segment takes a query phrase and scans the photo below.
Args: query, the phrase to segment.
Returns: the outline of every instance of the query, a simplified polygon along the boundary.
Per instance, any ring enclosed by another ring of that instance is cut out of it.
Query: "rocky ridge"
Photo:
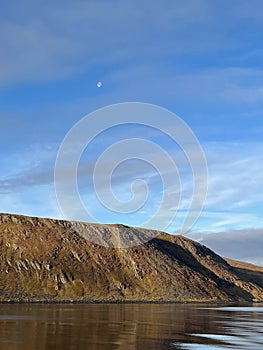
[[[263,272],[259,269],[250,274],[249,267],[240,268],[232,262],[222,258],[206,247],[183,236],[173,236],[165,233],[118,225],[80,224],[82,228],[81,235],[74,224],[68,221],[27,217],[18,215],[0,214],[0,301],[76,301],[89,302],[108,301],[112,302],[133,301],[175,301],[179,302],[192,301],[210,302],[215,301],[263,301]],[[152,237],[148,242],[128,248],[111,248],[103,246],[105,242],[110,246],[118,237],[137,237],[138,233]],[[91,242],[87,238],[91,232],[96,234],[101,245]]]

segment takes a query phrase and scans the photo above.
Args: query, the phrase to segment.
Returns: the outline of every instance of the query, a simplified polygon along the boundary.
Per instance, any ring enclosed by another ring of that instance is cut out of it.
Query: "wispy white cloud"
[[[209,175],[208,180],[208,193],[204,211],[196,225],[197,230],[206,230],[212,232],[230,227],[240,228],[251,227],[258,227],[263,224],[260,214],[259,209],[263,201],[263,197],[261,189],[263,185],[262,174],[263,161],[261,154],[263,154],[263,145],[259,143],[206,143],[204,146],[208,162]],[[131,195],[131,185],[135,179],[142,179],[148,182],[151,199],[151,204],[142,209],[150,215],[157,209],[163,194],[168,194],[169,201],[165,205],[160,219],[164,220],[173,211],[178,211],[177,219],[181,222],[185,216],[190,204],[193,188],[193,179],[190,166],[178,150],[173,154],[181,179],[181,188],[179,183],[169,184],[162,194],[162,179],[154,169],[142,160],[138,162],[126,162],[114,172],[111,183],[113,191],[122,200],[128,200]],[[10,156],[1,180],[1,190],[2,196],[8,193],[19,193],[26,191],[33,194],[36,187],[43,186],[50,186],[49,191],[53,191],[53,175],[57,146],[51,145],[46,147],[32,146],[23,153]],[[93,191],[93,176],[94,166],[97,160],[95,151],[95,157],[83,159],[79,165],[78,174],[81,195],[87,196],[87,203],[95,205],[95,200],[89,201]],[[109,168],[112,160],[108,159],[98,180],[102,190],[107,183],[106,179],[110,175],[104,170]],[[181,201],[179,207],[174,203],[177,195],[181,193]],[[162,154],[155,154],[156,163],[161,163]],[[170,232],[176,231],[177,221],[169,228]],[[144,159],[143,151],[139,150],[138,158]],[[65,176],[63,181],[67,181],[67,170],[65,167]],[[100,212],[98,204],[95,212]],[[167,169],[162,169],[164,175]]]
[[[209,166],[209,190],[206,204],[207,208],[214,208],[228,210],[233,210],[241,208],[249,204],[257,205],[263,202],[263,196],[260,190],[263,184],[262,174],[263,168],[263,156],[261,155],[263,150],[263,144],[250,142],[236,142],[234,143],[222,143],[207,145],[205,148]]]

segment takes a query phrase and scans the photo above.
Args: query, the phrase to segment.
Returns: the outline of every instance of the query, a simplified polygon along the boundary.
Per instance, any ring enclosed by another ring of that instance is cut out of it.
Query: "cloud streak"
[[[238,143],[208,143],[204,145],[208,162],[209,177],[207,198],[204,211],[196,225],[196,229],[213,232],[221,229],[255,227],[263,225],[259,209],[263,201],[263,197],[261,189],[263,185],[262,174],[263,169],[261,156],[255,155],[255,149],[259,154],[263,154],[263,143]],[[20,191],[34,192],[34,188],[42,186],[51,186],[49,190],[53,191],[53,172],[57,147],[53,145],[45,148],[41,151],[38,146],[32,147],[25,153],[10,158],[10,170],[17,159],[23,160],[18,172],[9,173],[6,165],[6,176],[2,176],[0,186],[2,195],[22,192]],[[132,182],[137,179],[142,179],[148,182],[151,198],[151,205],[143,208],[149,214],[157,207],[162,195],[162,184],[161,179],[154,169],[142,161],[138,162],[133,161],[125,163],[114,171],[112,182],[112,190],[123,200],[130,198],[130,191]],[[190,167],[182,153],[175,147],[166,149],[174,158],[181,178],[182,188],[178,188],[178,183],[164,190],[171,200],[167,204],[163,213],[164,218],[169,210],[178,210],[178,221],[183,218],[189,205],[193,189],[193,180]],[[89,196],[95,196],[93,185],[93,173],[96,160],[103,148],[98,140],[79,164],[78,175],[80,194],[87,198],[87,203],[91,204]],[[99,176],[99,182],[102,190],[107,181],[108,174],[102,172]],[[179,207],[175,207],[174,199],[181,189],[182,200]],[[176,231],[177,220],[169,229],[170,233]],[[63,181],[67,181],[67,169],[65,168]],[[108,144],[117,140],[108,136]],[[162,154],[156,154],[155,158],[157,163]],[[140,149],[139,158],[144,159],[143,154]],[[99,212],[100,207],[98,203],[95,211]],[[152,132],[153,140],[156,136],[155,130]],[[112,160],[108,158],[109,166]],[[104,169],[108,169],[106,163]],[[134,224],[131,220],[130,225]]]
[[[219,254],[229,258],[240,260],[259,265],[263,266],[263,228],[254,229],[250,228],[251,229],[237,230],[229,230],[221,232],[211,233],[209,234],[201,232],[196,232],[191,234],[190,237],[197,240],[203,244],[207,246]]]

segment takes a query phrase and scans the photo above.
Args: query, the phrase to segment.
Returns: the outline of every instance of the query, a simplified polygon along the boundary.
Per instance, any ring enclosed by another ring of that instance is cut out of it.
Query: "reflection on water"
[[[263,304],[255,307],[213,307],[189,304],[38,304],[1,304],[0,309],[0,349],[17,349],[21,350],[50,349],[81,349],[98,350],[102,349],[111,350],[123,349],[127,350],[144,349],[200,349],[263,349]]]

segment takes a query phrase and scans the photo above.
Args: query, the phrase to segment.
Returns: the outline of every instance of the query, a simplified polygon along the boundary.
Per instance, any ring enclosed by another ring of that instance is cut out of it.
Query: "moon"
[[[98,81],[97,84],[96,84],[98,88],[101,88],[102,86],[102,82],[100,81]]]

